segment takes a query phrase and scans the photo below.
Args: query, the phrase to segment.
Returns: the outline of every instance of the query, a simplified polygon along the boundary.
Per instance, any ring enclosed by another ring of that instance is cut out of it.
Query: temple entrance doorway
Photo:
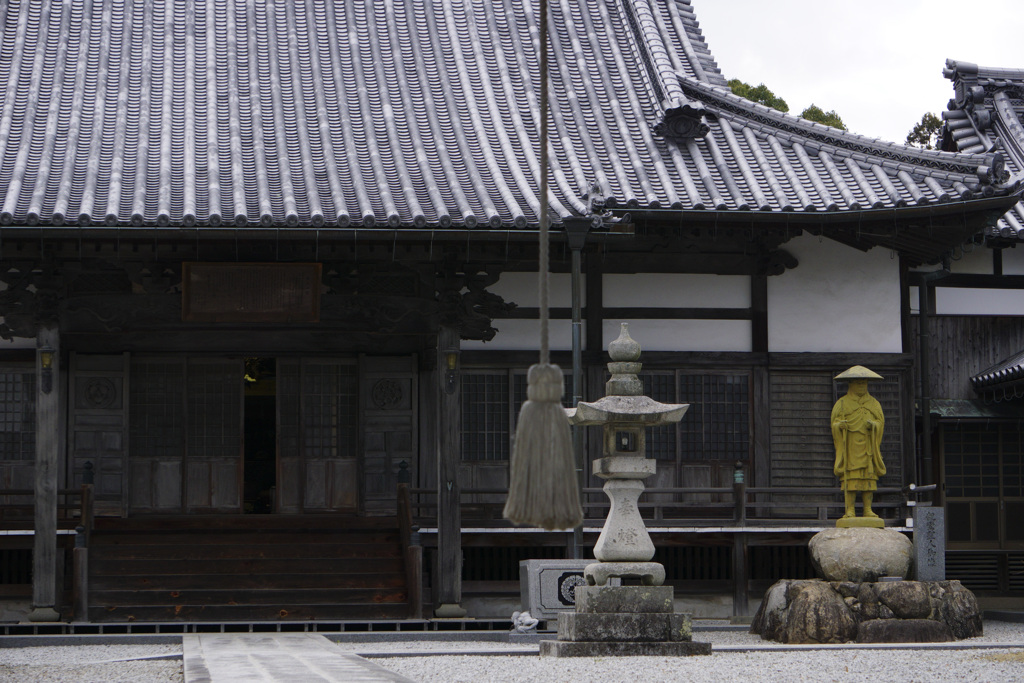
[[[268,514],[275,511],[276,484],[277,432],[276,358],[251,357],[244,360],[244,423],[243,512],[249,514]]]

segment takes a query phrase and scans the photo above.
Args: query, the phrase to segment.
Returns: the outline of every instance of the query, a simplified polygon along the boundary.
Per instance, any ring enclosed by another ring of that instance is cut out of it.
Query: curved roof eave
[[[943,74],[954,85],[954,97],[950,99],[947,111],[943,112],[944,125],[941,135],[943,147],[965,153],[974,153],[984,150],[1000,150],[1005,154],[1007,166],[1013,179],[1024,180],[1024,76],[1024,69],[1012,68],[985,67],[960,60],[947,59]],[[992,243],[1024,241],[1024,204],[1018,204],[1009,209],[997,224],[986,230],[986,238]]]

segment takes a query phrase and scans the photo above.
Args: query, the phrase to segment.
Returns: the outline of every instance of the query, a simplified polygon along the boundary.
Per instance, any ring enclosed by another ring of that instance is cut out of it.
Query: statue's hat
[[[880,380],[884,379],[881,375],[861,365],[855,365],[836,376],[834,379],[839,380],[853,380],[857,379],[874,380]]]

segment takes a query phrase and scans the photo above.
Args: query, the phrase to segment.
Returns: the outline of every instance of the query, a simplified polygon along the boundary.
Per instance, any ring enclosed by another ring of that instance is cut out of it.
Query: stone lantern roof
[[[688,408],[689,404],[665,404],[643,395],[643,385],[637,374],[643,366],[639,361],[641,347],[629,336],[627,323],[622,323],[620,337],[609,345],[609,354],[612,360],[607,366],[612,376],[606,384],[607,395],[595,402],[580,402],[576,408],[566,409],[571,424],[581,426],[597,426],[612,423],[622,423],[654,427],[679,422]]]

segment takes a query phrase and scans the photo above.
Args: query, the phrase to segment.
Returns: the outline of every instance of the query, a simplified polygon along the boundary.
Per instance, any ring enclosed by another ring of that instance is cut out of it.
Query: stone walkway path
[[[184,635],[183,640],[184,675],[186,683],[244,683],[299,681],[303,683],[412,683],[409,679],[386,670],[353,654],[345,653],[323,636],[310,633],[226,634],[208,634]]]

